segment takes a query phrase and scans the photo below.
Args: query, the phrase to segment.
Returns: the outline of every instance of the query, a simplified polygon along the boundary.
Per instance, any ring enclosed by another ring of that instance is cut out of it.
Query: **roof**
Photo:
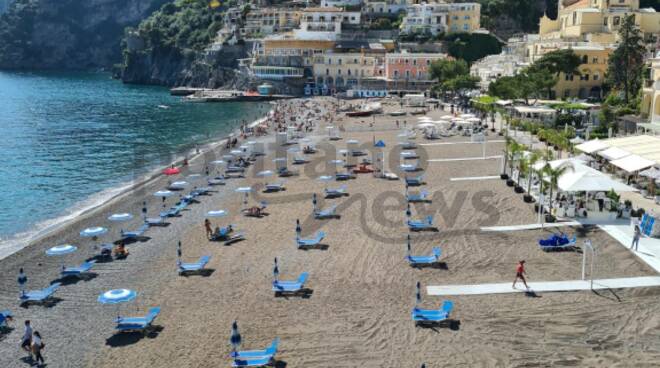
[[[608,148],[609,146],[602,141],[601,141],[597,139],[589,141],[588,141],[579,145],[578,144],[575,148],[580,151],[587,153],[594,153],[594,152]]]
[[[608,139],[604,140],[592,140],[580,145],[576,146],[577,149],[586,153],[591,153],[613,147],[628,153],[630,155],[636,155],[648,160],[655,162],[655,164],[660,164],[660,137],[645,135],[639,135],[635,136],[632,136]],[[615,160],[623,157],[618,157],[613,159]]]
[[[514,109],[515,110],[520,113],[533,113],[552,114],[557,112],[553,109],[545,106],[515,106]]]
[[[655,165],[655,162],[653,161],[637,155],[629,155],[625,157],[617,160],[610,161],[611,164],[631,173],[646,169]]]
[[[631,155],[631,153],[620,148],[616,147],[610,147],[606,149],[598,152],[597,154],[611,161],[613,160],[617,160]]]

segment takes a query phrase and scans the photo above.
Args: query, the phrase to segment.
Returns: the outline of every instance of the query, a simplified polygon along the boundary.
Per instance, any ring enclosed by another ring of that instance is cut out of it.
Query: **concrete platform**
[[[479,177],[464,177],[450,178],[450,181],[474,181],[487,180],[500,179],[500,176],[483,176]]]
[[[460,158],[438,159],[428,159],[427,162],[446,162],[465,161],[486,160],[496,159],[500,159],[504,156],[498,155],[496,156],[488,156],[484,157],[482,156],[474,157]]]
[[[551,228],[571,226],[581,226],[581,223],[574,221],[568,222],[542,223],[525,224],[521,225],[502,226],[484,227],[480,228],[481,231],[492,232],[522,231],[523,230],[531,230],[547,228]]]

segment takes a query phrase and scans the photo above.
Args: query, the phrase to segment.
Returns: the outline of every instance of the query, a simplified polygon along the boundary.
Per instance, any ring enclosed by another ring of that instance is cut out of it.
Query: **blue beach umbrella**
[[[21,295],[24,295],[25,291],[25,283],[26,285],[28,279],[24,272],[23,268],[21,268],[20,267],[19,272],[17,279],[21,293]]]
[[[69,244],[63,244],[65,245],[60,245],[49,248],[51,249],[46,250],[46,254],[49,256],[60,256],[73,253],[78,249],[74,246]],[[63,270],[64,268],[64,263],[62,260],[62,264],[61,266]]]
[[[236,352],[240,346],[241,342],[241,336],[239,332],[237,323],[235,320],[232,325],[232,331],[230,339],[230,342],[233,348],[233,352]]]
[[[276,281],[278,280],[279,275],[279,271],[277,258],[274,258],[273,276]]]
[[[119,319],[119,304],[131,301],[135,299],[138,293],[129,289],[114,289],[105,292],[99,295],[97,301],[102,304],[117,305],[117,314]]]
[[[108,232],[107,228],[101,227],[91,227],[93,228],[88,228],[81,231],[80,234],[81,237],[90,237],[94,239],[107,233]]]

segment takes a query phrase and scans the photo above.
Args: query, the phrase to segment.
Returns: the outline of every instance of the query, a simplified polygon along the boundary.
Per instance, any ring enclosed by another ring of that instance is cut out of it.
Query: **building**
[[[302,11],[299,29],[294,30],[295,37],[302,39],[321,36],[327,38],[336,39],[338,34],[342,32],[342,25],[359,25],[361,21],[361,13],[358,11],[344,11],[343,9],[332,7],[324,8],[307,8]]]
[[[415,3],[407,6],[406,10],[406,14],[400,26],[401,32],[409,34],[416,33],[427,33],[435,36],[440,33],[450,33],[465,32],[470,33],[480,28],[480,13],[481,5],[478,3]]]
[[[360,87],[362,80],[373,77],[376,70],[376,57],[372,56],[368,56],[363,52],[341,53],[334,50],[329,50],[322,54],[315,57],[313,72],[315,82],[317,86],[325,86],[332,91],[341,91],[350,89]]]
[[[521,70],[529,65],[529,63],[525,62],[523,57],[514,53],[509,53],[505,51],[497,55],[490,55],[474,63],[471,67],[471,75],[475,76],[480,78],[480,89],[483,91],[487,91],[490,83],[503,76],[513,76],[518,74],[520,70]]]
[[[539,33],[538,37],[527,42],[525,56],[527,62],[534,62],[548,52],[565,49],[572,49],[584,62],[579,68],[583,76],[560,75],[557,84],[553,90],[551,98],[602,98],[602,85],[608,62],[609,56],[616,47],[619,37],[618,32],[624,16],[633,15],[636,23],[645,37],[649,39],[660,32],[660,14],[652,9],[640,9],[638,0],[559,0],[558,18],[553,20],[544,15],[540,20]]]
[[[321,7],[325,8],[328,7],[338,7],[336,8],[342,7],[357,8],[361,6],[362,4],[362,0],[321,0]]]
[[[643,94],[640,112],[643,118],[647,119],[650,124],[657,124],[660,128],[660,52],[658,52],[655,58],[650,59],[650,74],[643,89]]]
[[[373,18],[381,16],[395,16],[401,12],[405,12],[407,7],[407,0],[379,0],[375,1],[367,0],[366,1],[362,8],[362,12],[367,15]]]
[[[399,53],[388,53],[385,57],[385,75],[390,89],[404,91],[416,91],[428,89],[433,83],[430,74],[430,65],[435,61],[446,58],[447,54],[433,53],[408,53],[404,51]]]
[[[300,22],[301,12],[297,10],[282,8],[275,8],[269,7],[267,8],[260,8],[252,10],[246,15],[244,24],[241,30],[241,35],[245,38],[258,38],[275,33],[291,31],[299,26]]]

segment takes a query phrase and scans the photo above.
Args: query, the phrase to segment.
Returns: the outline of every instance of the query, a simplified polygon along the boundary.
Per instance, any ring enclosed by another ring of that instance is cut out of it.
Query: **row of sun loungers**
[[[411,203],[430,202],[429,196],[429,192],[425,190],[419,193],[407,194],[407,200],[410,204]]]

